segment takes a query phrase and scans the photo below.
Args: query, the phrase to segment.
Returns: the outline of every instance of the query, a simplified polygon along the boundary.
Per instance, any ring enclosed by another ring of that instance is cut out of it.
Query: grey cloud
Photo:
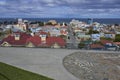
[[[90,15],[97,14],[120,14],[120,1],[118,0],[5,0],[1,0],[0,3],[0,10],[1,10],[0,14],[5,13],[5,12],[11,14],[9,15],[13,15],[13,13],[17,15],[18,13],[19,17],[21,15],[39,15],[44,16],[42,15],[53,16],[70,16],[68,17],[73,16],[77,16],[85,14],[87,15],[88,14],[92,14]]]

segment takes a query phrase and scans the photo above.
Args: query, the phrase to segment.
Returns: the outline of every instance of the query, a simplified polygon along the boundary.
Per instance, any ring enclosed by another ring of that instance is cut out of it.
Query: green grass
[[[8,79],[4,76],[5,75],[0,74],[0,80],[10,80]]]
[[[0,80],[54,80],[47,77],[34,73],[24,70],[18,68],[4,63],[0,62]]]

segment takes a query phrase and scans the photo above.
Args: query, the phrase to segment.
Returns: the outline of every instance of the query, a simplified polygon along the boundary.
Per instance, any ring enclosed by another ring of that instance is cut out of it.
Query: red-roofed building
[[[13,33],[7,37],[2,40],[1,45],[2,46],[25,46],[26,42],[26,40],[31,36],[25,33],[19,32],[15,32],[17,33]]]
[[[103,47],[101,44],[90,44],[90,48],[93,49],[104,49],[104,45]]]
[[[64,48],[66,44],[66,43],[63,38],[59,37],[47,37],[43,35],[47,33],[43,33],[42,36],[34,35],[36,36],[31,36],[25,33],[17,32],[15,33],[14,33],[5,38],[1,41],[1,46],[19,46],[34,47],[44,47],[59,48]]]
[[[46,39],[46,43],[49,47],[56,48],[64,48],[66,44],[66,43],[63,38],[59,37],[49,37]]]
[[[113,44],[113,41],[105,40],[100,40],[100,41],[103,45],[112,44]]]
[[[105,40],[101,40],[102,45],[104,46],[106,50],[115,50],[117,46],[115,45],[113,41]]]
[[[114,42],[114,44],[120,46],[120,42]]]
[[[38,47],[41,43],[41,38],[38,36],[31,36],[31,37],[27,39],[26,43],[26,47]]]
[[[66,44],[66,43],[63,38],[59,37],[47,37],[45,38],[44,36],[44,38],[37,36],[31,36],[28,40],[27,38],[27,42],[26,47],[45,47],[58,48],[64,48]],[[44,40],[44,41],[43,42],[43,40]]]

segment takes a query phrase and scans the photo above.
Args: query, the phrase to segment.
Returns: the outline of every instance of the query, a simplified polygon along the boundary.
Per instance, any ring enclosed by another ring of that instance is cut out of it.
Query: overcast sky
[[[48,17],[71,18],[75,17],[78,18],[120,18],[120,0],[0,0],[0,17],[44,17]]]

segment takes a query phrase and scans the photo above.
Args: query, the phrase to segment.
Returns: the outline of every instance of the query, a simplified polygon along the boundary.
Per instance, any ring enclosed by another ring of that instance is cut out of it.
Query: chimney
[[[35,33],[30,33],[32,37],[33,35],[34,37]]]
[[[40,35],[41,39],[42,44],[43,43],[46,43],[46,35]]]
[[[15,40],[20,40],[20,34],[15,34]]]

